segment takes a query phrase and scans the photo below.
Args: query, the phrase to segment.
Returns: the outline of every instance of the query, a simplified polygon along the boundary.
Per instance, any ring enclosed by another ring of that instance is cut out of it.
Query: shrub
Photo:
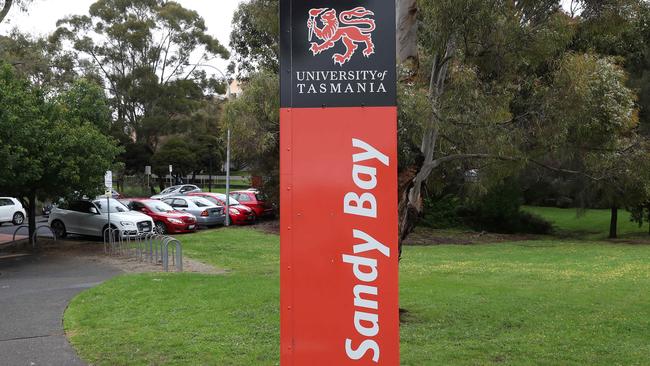
[[[430,228],[441,229],[456,228],[463,225],[463,219],[459,216],[458,209],[460,205],[460,199],[453,195],[447,195],[442,197],[430,199],[430,198],[425,199],[425,205],[424,216],[421,221],[422,225]]]

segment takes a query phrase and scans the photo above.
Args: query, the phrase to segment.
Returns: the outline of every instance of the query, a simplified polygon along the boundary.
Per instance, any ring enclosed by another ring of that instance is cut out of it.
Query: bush
[[[499,233],[518,233],[547,234],[552,231],[552,224],[537,216],[521,211],[522,195],[516,183],[510,181],[494,188],[481,198],[459,209],[458,213],[463,219],[464,223],[473,229]]]
[[[421,221],[422,225],[430,228],[441,229],[456,228],[463,225],[463,219],[459,216],[458,211],[460,204],[460,199],[453,195],[448,195],[440,198],[426,199],[425,204],[424,216]]]

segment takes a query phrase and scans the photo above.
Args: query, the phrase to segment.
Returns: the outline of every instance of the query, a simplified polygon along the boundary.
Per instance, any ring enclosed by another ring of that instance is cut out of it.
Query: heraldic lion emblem
[[[358,44],[365,44],[365,49],[361,52],[366,58],[375,53],[375,47],[372,38],[372,32],[376,29],[375,20],[367,17],[375,15],[373,12],[363,7],[357,7],[351,10],[341,11],[339,18],[335,9],[321,8],[317,8],[309,10],[309,19],[307,23],[309,34],[310,49],[314,56],[333,47],[342,39],[346,52],[342,54],[338,53],[332,56],[335,64],[343,65],[350,60],[358,48]],[[314,36],[323,41],[322,43],[312,42]],[[322,23],[323,27],[319,29],[318,20]]]

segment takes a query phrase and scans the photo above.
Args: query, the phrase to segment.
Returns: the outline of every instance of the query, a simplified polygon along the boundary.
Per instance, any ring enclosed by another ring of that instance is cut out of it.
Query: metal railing
[[[161,235],[153,233],[133,237],[129,236],[124,237],[119,229],[113,228],[106,228],[103,234],[104,248],[104,252],[110,256],[119,256],[133,258],[143,262],[147,262],[156,265],[160,264],[165,272],[168,272],[170,264],[174,266],[177,272],[183,272],[182,249],[182,245],[180,241],[170,236]]]

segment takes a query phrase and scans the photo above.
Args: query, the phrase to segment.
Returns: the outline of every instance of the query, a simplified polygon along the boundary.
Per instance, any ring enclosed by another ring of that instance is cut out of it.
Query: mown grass
[[[602,239],[607,238],[609,234],[610,218],[610,210],[594,209],[580,211],[574,208],[565,209],[549,207],[537,207],[525,206],[523,210],[536,214],[549,221],[553,224],[558,234],[563,234],[586,239]],[[647,236],[648,230],[647,226],[641,227],[637,223],[630,221],[630,214],[627,210],[620,209],[618,215],[618,233],[620,237],[638,236],[643,235]]]
[[[650,353],[650,306],[650,247],[581,241],[537,240],[533,241],[469,246],[406,247],[400,267],[401,307],[408,311],[401,328],[401,353],[403,365],[609,365],[646,364]],[[279,356],[279,316],[278,237],[248,228],[210,231],[183,237],[185,252],[189,256],[230,270],[230,274],[219,276],[185,274],[153,275],[124,275],[83,293],[74,299],[65,315],[65,328],[83,360],[100,365],[277,365]]]

